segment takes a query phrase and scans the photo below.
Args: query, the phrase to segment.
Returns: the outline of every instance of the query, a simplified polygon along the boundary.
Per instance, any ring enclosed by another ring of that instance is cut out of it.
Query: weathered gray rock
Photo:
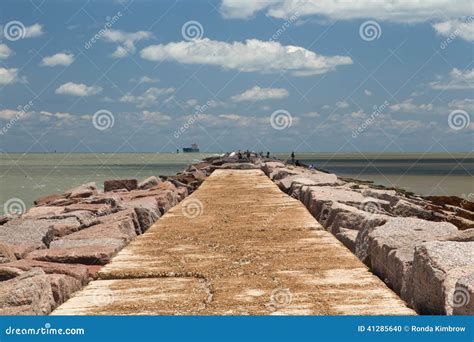
[[[16,260],[17,259],[14,253],[14,250],[8,245],[4,243],[0,243],[0,264],[11,262]]]
[[[137,189],[138,185],[138,181],[135,179],[120,179],[116,180],[108,180],[104,181],[104,190],[105,192],[123,189],[125,189],[129,191]]]
[[[144,190],[149,189],[155,186],[156,186],[162,182],[158,177],[154,176],[150,176],[138,184],[138,189]]]
[[[433,211],[424,209],[422,206],[410,202],[406,200],[401,199],[397,203],[392,210],[392,213],[398,216],[409,217],[416,217],[424,219],[429,220],[433,218]]]
[[[54,300],[50,283],[47,275],[40,269],[32,269],[32,270],[10,280],[2,282],[0,288],[0,315],[45,315],[49,314],[54,306]]]
[[[420,313],[431,314],[453,314],[453,295],[455,291],[456,284],[460,278],[467,276],[474,272],[474,242],[432,241],[418,245],[415,249],[412,271],[413,283],[412,287],[413,291],[411,299],[412,304]]]
[[[106,265],[114,255],[124,246],[124,242],[122,240],[114,239],[103,239],[100,243],[101,244],[93,245],[93,243],[98,243],[97,240],[93,240],[89,241],[85,240],[63,240],[54,248],[33,251],[26,256],[27,259],[59,263],[66,263],[90,265]],[[58,247],[62,244],[69,246],[69,247],[60,248]]]
[[[474,273],[470,273],[469,275],[462,277],[457,281],[453,295],[453,315],[474,315]]]
[[[437,239],[454,233],[458,230],[454,225],[442,222],[432,222],[414,218],[403,218],[398,217],[391,218],[383,225],[365,229],[359,233],[356,242],[356,254],[371,268],[372,272],[376,274],[386,282],[396,293],[400,294],[403,299],[407,299],[411,298],[411,269],[413,261],[415,247],[424,242]]]
[[[452,235],[447,236],[439,239],[439,240],[446,241],[468,242],[474,241],[474,229],[469,229],[465,230],[461,230]]]
[[[340,228],[338,233],[335,235],[339,241],[341,241],[351,252],[355,253],[355,242],[358,234],[357,230],[350,229]]]
[[[286,166],[281,162],[267,162],[263,164],[262,169],[262,170],[267,176],[276,169],[279,168],[283,168]]]

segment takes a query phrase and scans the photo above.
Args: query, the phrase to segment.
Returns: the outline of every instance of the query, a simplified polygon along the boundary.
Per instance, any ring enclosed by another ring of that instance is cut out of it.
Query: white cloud
[[[468,20],[463,20],[455,19],[437,23],[433,24],[433,27],[436,31],[439,34],[446,37],[450,36],[454,38],[458,36],[465,40],[470,42],[474,41],[474,21],[472,17],[470,17],[470,21]]]
[[[139,83],[139,84],[148,83],[155,83],[159,81],[159,79],[157,78],[152,78],[148,76],[142,76],[142,77],[138,79],[133,79],[135,78],[130,79],[130,82]]]
[[[95,95],[101,92],[102,88],[98,86],[88,86],[84,84],[79,84],[71,82],[67,82],[56,89],[55,92],[56,94],[69,95],[83,97],[88,96]]]
[[[31,38],[38,37],[44,34],[43,30],[43,26],[40,24],[36,23],[28,27],[26,27],[25,34],[25,38]]]
[[[321,117],[319,116],[321,115],[317,112],[308,112],[301,115],[304,117],[313,118]]]
[[[345,20],[371,18],[378,20],[405,23],[409,23],[458,18],[472,12],[472,0],[434,0],[430,1],[410,0],[396,0],[388,1],[360,0],[356,1],[346,0],[307,0],[303,1],[293,0],[254,1],[259,4],[252,4],[248,1],[242,0],[223,0],[221,7],[221,14],[228,18],[247,18],[264,9],[268,16],[287,19],[293,15],[305,16],[318,15],[337,20]]]
[[[122,58],[128,55],[135,53],[136,50],[135,43],[142,40],[147,40],[152,38],[153,34],[149,31],[145,31],[131,32],[131,33],[118,30],[108,30],[104,32],[104,37],[107,41],[119,44],[115,51],[112,53],[112,57],[118,58]]]
[[[5,59],[11,56],[12,54],[12,50],[5,44],[0,44],[0,59]]]
[[[10,120],[18,116],[18,117],[20,116],[20,112],[16,110],[8,109],[2,109],[4,110],[0,110],[0,119],[3,120]]]
[[[136,96],[129,94],[129,93],[121,97],[119,101],[125,103],[132,103],[137,104],[137,108],[143,108],[148,107],[157,103],[159,96],[173,93],[176,90],[173,88],[157,88],[153,87],[148,89],[141,95]]]
[[[39,114],[45,117],[50,118],[55,118],[61,120],[72,120],[76,117],[75,116],[69,113],[65,112],[59,112],[53,113],[45,111],[40,111],[40,113]]]
[[[470,89],[474,88],[474,68],[469,70],[460,70],[455,68],[450,71],[449,76],[447,80],[442,79],[438,81],[432,82],[430,84],[431,88],[435,89],[446,90]]]
[[[249,89],[248,89],[242,93],[231,97],[232,100],[236,102],[249,101],[257,101],[273,99],[281,99],[289,96],[289,92],[284,88],[262,88],[258,86],[255,86]]]
[[[336,103],[336,107],[341,108],[348,108],[349,106],[349,104],[345,101],[340,101]]]
[[[469,99],[465,98],[467,99],[457,100],[453,100],[447,105],[451,108],[461,109],[466,111],[473,112],[474,110],[474,99]]]
[[[365,118],[366,116],[365,112],[361,109],[353,112],[349,115],[353,118]]]
[[[160,123],[160,122],[163,123],[169,122],[171,119],[171,117],[167,115],[160,112],[144,111],[142,113],[142,119],[146,121],[154,121]]]
[[[389,106],[389,107],[392,112],[413,113],[417,113],[425,111],[433,111],[433,106],[431,103],[425,104],[418,104],[414,103],[412,98],[408,99],[403,101],[404,102],[394,104]]]
[[[26,80],[24,77],[20,77],[18,74],[18,69],[16,68],[4,68],[0,67],[0,85],[4,85],[9,84],[20,82],[26,82]]]
[[[322,56],[298,46],[283,46],[278,42],[262,41],[255,39],[246,40],[245,43],[239,42],[230,43],[206,39],[148,46],[141,51],[141,57],[151,61],[174,61],[186,64],[202,64],[219,66],[227,70],[234,69],[244,72],[256,72],[267,73],[290,72],[296,76],[307,76],[321,74],[333,70],[338,66],[352,64],[351,58],[347,56]]]
[[[60,65],[63,66],[67,66],[73,63],[74,59],[74,55],[72,54],[62,53],[58,53],[51,56],[44,57],[42,60],[41,65],[44,66],[52,67]]]
[[[366,96],[371,96],[372,94],[372,92],[370,90],[366,89],[365,88],[364,93]]]

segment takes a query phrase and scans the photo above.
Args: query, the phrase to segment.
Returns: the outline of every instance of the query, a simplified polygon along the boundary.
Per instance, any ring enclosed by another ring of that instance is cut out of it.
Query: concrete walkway
[[[257,315],[282,314],[309,315],[408,315],[415,314],[390,289],[333,236],[322,228],[301,203],[280,191],[276,185],[259,170],[216,170],[201,186],[198,190],[164,215],[144,234],[134,240],[100,271],[98,280],[94,281],[57,309],[53,314],[64,315],[128,315],[132,314],[165,315],[183,314],[240,315],[246,314]]]

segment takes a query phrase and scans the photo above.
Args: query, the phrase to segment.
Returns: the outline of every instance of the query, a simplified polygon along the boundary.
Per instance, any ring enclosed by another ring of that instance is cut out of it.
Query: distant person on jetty
[[[249,150],[247,150],[246,153],[247,158],[250,159],[251,155],[251,154]]]
[[[268,158],[270,158],[270,152],[267,151],[266,156]]]
[[[295,164],[295,154],[293,151],[291,154],[291,163],[294,164]]]
[[[242,158],[242,154],[240,150],[239,149],[237,156],[238,154],[238,159],[241,160]]]

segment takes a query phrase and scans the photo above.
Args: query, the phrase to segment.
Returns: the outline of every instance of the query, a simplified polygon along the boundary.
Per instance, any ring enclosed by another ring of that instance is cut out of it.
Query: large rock
[[[415,247],[421,243],[450,235],[456,232],[457,228],[452,224],[441,222],[432,222],[414,218],[397,218],[390,218],[385,224],[371,228],[367,228],[359,233],[356,242],[356,252],[371,269],[376,274],[386,282],[396,293],[400,294],[403,299],[409,299],[411,296],[410,292],[411,288],[411,271]]]
[[[51,274],[46,276],[50,282],[54,303],[55,301],[54,307],[59,306],[71,297],[73,293],[81,289],[82,285],[80,281],[74,278],[67,275],[61,274]]]
[[[439,240],[448,241],[466,242],[470,242],[474,241],[474,229],[468,229],[466,230],[461,230],[452,235],[447,236],[439,239]]]
[[[43,270],[35,268],[13,279],[2,282],[0,288],[0,315],[46,315],[50,313],[55,304],[49,279]]]
[[[424,208],[421,206],[410,202],[406,200],[399,200],[392,210],[392,213],[398,216],[410,217],[411,216],[421,218],[427,220],[431,220],[434,216],[433,212]]]
[[[414,308],[419,312],[425,314],[452,314],[454,307],[465,307],[461,310],[467,310],[467,306],[470,304],[467,297],[463,301],[455,296],[463,295],[462,290],[456,287],[457,282],[464,277],[473,274],[474,270],[474,242],[431,241],[418,245],[415,249],[412,270],[413,281],[411,302]],[[469,289],[468,282],[464,282]],[[466,297],[469,293],[464,293]],[[474,314],[472,310],[469,314]],[[455,300],[453,303],[453,295]]]
[[[75,187],[66,191],[65,194],[68,198],[84,198],[89,197],[97,193],[98,191],[97,187],[95,182],[89,182],[91,183],[84,184],[77,187]]]
[[[115,213],[110,215],[102,216],[98,218],[100,223],[111,223],[123,221],[128,221],[130,220],[133,224],[135,231],[136,235],[140,235],[142,233],[139,221],[136,213],[134,209],[128,208],[130,209],[121,210]]]
[[[30,253],[25,257],[28,259],[43,261],[62,263],[68,263],[90,265],[106,265],[110,260],[124,245],[123,240],[113,239],[103,239],[100,244],[92,245],[96,240],[89,241],[87,240],[63,240],[59,245],[62,243],[68,246],[63,248],[55,247],[57,248],[38,250]]]
[[[22,258],[25,254],[34,249],[47,248],[54,237],[55,231],[50,222],[46,220],[17,219],[8,222],[0,228],[0,242],[10,245],[17,258]]]
[[[40,206],[38,207],[34,207],[30,208],[27,212],[22,215],[22,218],[26,219],[27,218],[31,219],[38,218],[46,218],[54,216],[57,216],[63,213],[64,213],[64,207],[54,206]]]
[[[123,189],[125,189],[129,191],[137,189],[138,185],[138,181],[135,179],[120,179],[116,180],[108,180],[104,181],[104,190],[105,192]]]
[[[54,202],[55,202],[66,199],[66,195],[62,194],[50,194],[52,195],[47,195],[36,199],[34,202],[34,204],[38,206],[49,205]]]
[[[14,253],[14,251],[12,247],[4,243],[0,243],[0,264],[11,262],[16,260],[17,259]]]
[[[135,210],[138,220],[140,227],[141,232],[145,232],[160,216],[161,218],[161,212],[158,206],[157,200],[153,197],[144,197],[131,200],[124,200],[122,204],[122,208],[126,208]]]
[[[154,176],[150,176],[138,184],[138,189],[144,190],[149,189],[155,186],[156,186],[162,182],[158,177]]]
[[[286,166],[281,162],[267,162],[262,166],[262,170],[267,176],[276,169],[279,168],[283,168]]]
[[[393,190],[373,189],[369,188],[370,189],[366,189],[362,190],[362,195],[366,197],[378,198],[379,199],[384,200],[389,202],[391,206],[394,206],[400,201],[401,197],[397,194],[395,190]]]
[[[135,227],[133,219],[123,219],[118,221],[95,225],[72,234],[66,236],[58,240],[51,242],[51,249],[58,245],[59,242],[66,240],[86,240],[119,239],[128,242],[133,239],[136,235]]]
[[[90,211],[96,216],[108,215],[109,214],[113,211],[111,207],[107,204],[103,203],[98,203],[94,204],[90,203],[78,203],[70,205],[69,205],[64,208],[65,209],[65,213],[76,211]]]

